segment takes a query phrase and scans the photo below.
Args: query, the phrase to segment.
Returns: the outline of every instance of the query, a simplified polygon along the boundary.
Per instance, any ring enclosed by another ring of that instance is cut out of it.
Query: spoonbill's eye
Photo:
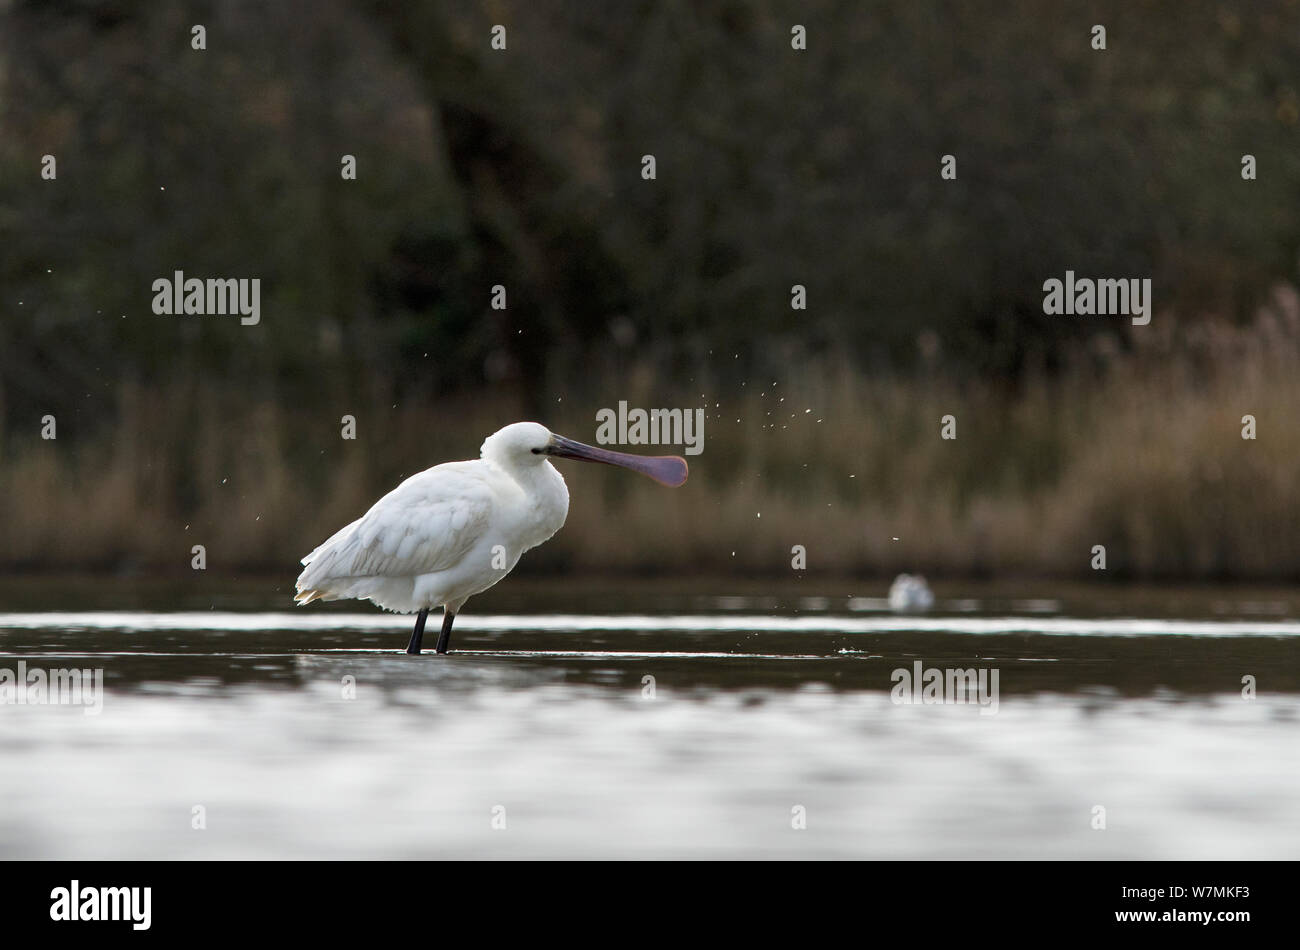
[[[532,454],[541,454],[543,450],[539,448],[535,448],[531,449]]]

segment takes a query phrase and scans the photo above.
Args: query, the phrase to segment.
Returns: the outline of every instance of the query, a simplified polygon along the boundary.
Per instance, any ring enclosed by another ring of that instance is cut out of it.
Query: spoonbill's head
[[[546,427],[534,422],[521,422],[506,426],[487,438],[481,448],[482,458],[508,469],[540,465],[550,457],[569,458],[618,466],[644,474],[662,484],[677,488],[686,481],[688,473],[687,461],[677,456],[644,456],[614,451],[588,445],[550,432]]]

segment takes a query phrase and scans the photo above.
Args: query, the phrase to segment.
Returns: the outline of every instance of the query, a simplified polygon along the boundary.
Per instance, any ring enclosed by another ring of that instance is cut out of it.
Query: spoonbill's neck
[[[569,504],[569,493],[563,475],[546,460],[531,464],[527,463],[504,466],[488,458],[488,463],[518,488],[519,515],[521,519],[519,542],[525,550],[543,542],[554,534],[566,521]]]
[[[531,459],[521,462],[488,454],[482,459],[515,482],[522,490],[531,495],[548,495],[554,493],[557,483],[563,490],[564,480],[559,471],[547,460],[536,461]]]

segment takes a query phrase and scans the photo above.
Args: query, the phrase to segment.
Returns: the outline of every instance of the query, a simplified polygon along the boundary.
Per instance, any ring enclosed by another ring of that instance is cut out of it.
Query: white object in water
[[[903,573],[897,576],[891,586],[888,599],[891,609],[897,611],[921,611],[930,609],[934,603],[934,596],[923,576]]]

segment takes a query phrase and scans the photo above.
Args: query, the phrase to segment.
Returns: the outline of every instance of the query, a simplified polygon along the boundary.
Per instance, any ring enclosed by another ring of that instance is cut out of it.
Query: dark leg
[[[441,631],[436,645],[435,652],[439,654],[445,654],[447,651],[451,631],[455,616],[456,615],[444,607],[444,616]]]
[[[428,613],[428,608],[419,611],[413,632],[405,652],[412,655],[421,653],[421,646],[424,629]]]

